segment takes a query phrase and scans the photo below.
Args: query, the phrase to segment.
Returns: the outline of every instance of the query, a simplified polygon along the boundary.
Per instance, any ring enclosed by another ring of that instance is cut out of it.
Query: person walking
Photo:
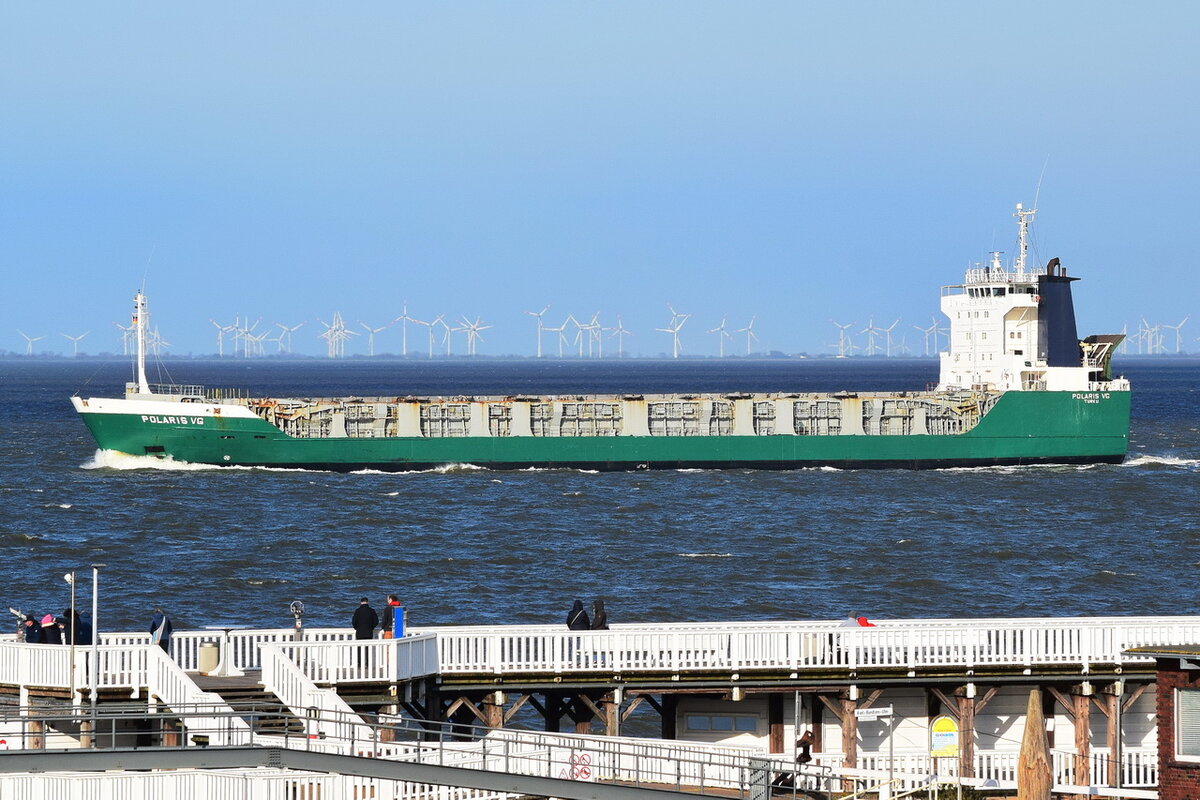
[[[152,643],[157,645],[165,652],[169,652],[170,640],[173,630],[173,626],[170,619],[161,608],[156,607],[150,623],[149,629]]]
[[[566,622],[569,630],[589,630],[591,626],[590,620],[586,611],[585,611],[581,600],[576,599],[567,616]]]
[[[368,598],[362,597],[359,605],[352,616],[352,626],[355,632],[355,638],[360,640],[373,638],[375,629],[379,624],[379,618],[375,610],[370,607]]]
[[[595,600],[593,603],[593,613],[591,619],[590,628],[593,630],[608,630],[609,628],[607,617],[603,600]]]
[[[381,624],[383,639],[402,638],[405,634],[404,610],[396,594],[388,594]]]

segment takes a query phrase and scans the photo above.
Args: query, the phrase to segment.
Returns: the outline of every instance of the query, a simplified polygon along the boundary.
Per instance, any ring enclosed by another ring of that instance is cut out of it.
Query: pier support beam
[[[676,714],[678,699],[673,695],[663,695],[659,709],[662,721],[661,738],[665,740],[675,740],[677,737]]]
[[[599,711],[599,716],[603,723],[606,735],[613,736],[619,735],[621,714],[618,692],[614,690],[603,695],[598,701]]]
[[[768,733],[768,753],[785,753],[784,746],[783,701],[783,695],[776,693],[768,694],[767,701]]]

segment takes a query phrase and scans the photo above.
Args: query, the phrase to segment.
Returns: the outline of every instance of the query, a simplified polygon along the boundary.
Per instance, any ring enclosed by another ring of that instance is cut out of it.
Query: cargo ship
[[[1128,447],[1130,392],[1128,380],[1111,375],[1111,357],[1122,335],[1077,336],[1071,278],[1057,257],[1040,268],[1027,268],[1029,225],[1036,210],[1017,205],[1018,254],[1006,265],[995,252],[988,263],[968,268],[963,283],[942,288],[940,307],[949,320],[949,346],[940,356],[940,380],[934,389],[906,392],[456,396],[247,397],[196,386],[150,385],[145,377],[147,298],[135,295],[136,375],[121,398],[70,398],[102,450],[203,464],[351,470],[419,470],[466,464],[495,469],[544,468],[619,470],[698,468],[794,469],[810,467],[915,469],[1012,465],[1120,463]]]

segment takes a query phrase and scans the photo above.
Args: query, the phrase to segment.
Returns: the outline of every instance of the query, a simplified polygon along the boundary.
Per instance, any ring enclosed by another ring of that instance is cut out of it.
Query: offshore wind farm
[[[834,357],[839,358],[936,358],[948,344],[949,327],[934,313],[928,325],[910,323],[898,317],[885,325],[872,316],[865,322],[830,320],[829,344],[788,341],[762,343],[753,329],[758,315],[751,315],[743,327],[730,328],[730,315],[722,315],[712,329],[684,328],[693,315],[666,306],[665,325],[638,331],[652,342],[631,352],[625,338],[638,336],[625,326],[622,315],[606,317],[597,311],[588,317],[568,313],[557,326],[545,323],[550,307],[524,312],[536,321],[529,333],[527,350],[489,350],[483,332],[498,327],[479,316],[436,314],[426,321],[409,315],[406,301],[401,316],[381,326],[347,323],[342,311],[334,311],[328,320],[306,320],[290,325],[237,314],[228,325],[209,319],[216,332],[209,350],[201,346],[184,353],[176,352],[156,324],[147,333],[148,352],[155,357],[209,357],[246,359],[311,357],[342,358],[421,358],[527,357],[571,360],[639,357],[670,358]],[[67,344],[50,349],[47,335],[31,336],[16,330],[13,349],[0,348],[0,355],[29,357],[132,356],[135,350],[133,326],[112,322],[117,334],[88,348],[80,345],[91,331],[76,335],[60,333]],[[1146,316],[1122,325],[1123,340],[1116,352],[1122,355],[1153,356],[1183,356],[1200,352],[1200,338],[1189,338],[1184,330],[1191,317],[1187,315],[1174,324],[1148,321]],[[298,348],[295,334],[309,324],[310,337]],[[416,335],[410,343],[409,324]]]

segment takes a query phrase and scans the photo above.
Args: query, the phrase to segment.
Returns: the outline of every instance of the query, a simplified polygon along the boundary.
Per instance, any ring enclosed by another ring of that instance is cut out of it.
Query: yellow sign
[[[957,757],[959,753],[959,731],[957,722],[951,717],[943,715],[935,718],[932,722],[930,728],[930,756],[935,757]]]

